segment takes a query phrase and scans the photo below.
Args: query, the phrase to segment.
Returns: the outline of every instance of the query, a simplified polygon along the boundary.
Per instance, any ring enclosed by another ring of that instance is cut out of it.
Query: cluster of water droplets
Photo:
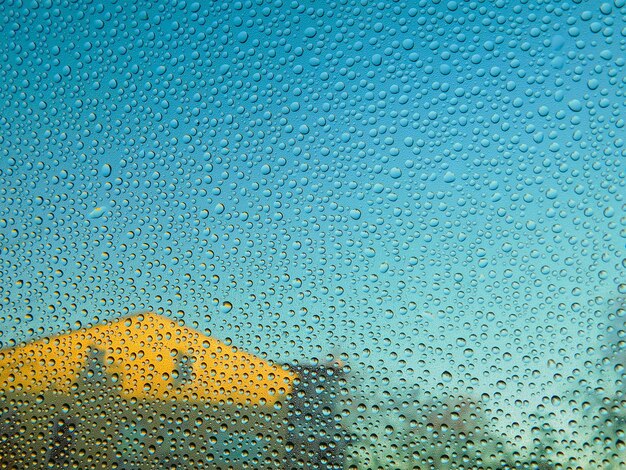
[[[94,324],[145,308],[182,320],[186,324],[258,355],[281,362],[320,362],[343,356],[362,398],[344,404],[360,440],[349,454],[355,466],[474,465],[467,439],[476,444],[486,432],[495,460],[483,465],[513,464],[532,460],[583,466],[624,462],[621,409],[608,419],[609,400],[623,400],[625,1],[7,1],[0,5],[0,340],[4,346]],[[437,450],[432,452],[424,437],[439,432]],[[509,463],[501,447],[517,449]],[[547,452],[537,435],[551,435]],[[473,422],[489,413],[490,426]]]

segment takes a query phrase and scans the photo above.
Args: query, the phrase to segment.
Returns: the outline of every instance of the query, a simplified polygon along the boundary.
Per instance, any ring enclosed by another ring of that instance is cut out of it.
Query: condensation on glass
[[[472,0],[301,0],[197,2],[6,0],[0,3],[0,467],[10,469],[74,468],[161,469],[229,468],[328,469],[620,468],[626,465],[625,359],[626,355],[626,213],[625,209],[626,1]]]

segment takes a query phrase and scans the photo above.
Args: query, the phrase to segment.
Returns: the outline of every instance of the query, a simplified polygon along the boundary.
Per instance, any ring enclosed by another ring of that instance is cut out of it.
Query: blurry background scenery
[[[624,360],[626,356],[625,210],[626,1],[462,0],[369,1],[365,0],[183,1],[4,0],[0,2],[0,345],[7,347],[96,324],[141,310],[151,310],[275,363],[318,364],[341,361],[346,380],[335,411],[352,436],[344,451],[346,468],[617,468],[626,464]]]

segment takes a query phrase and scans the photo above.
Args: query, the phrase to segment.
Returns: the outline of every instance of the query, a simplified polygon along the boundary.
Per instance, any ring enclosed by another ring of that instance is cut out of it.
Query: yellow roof
[[[107,324],[35,341],[23,346],[0,351],[0,387],[6,391],[37,393],[53,390],[69,394],[94,351],[102,353],[102,365],[108,377],[121,388],[122,396],[129,398],[220,402],[231,401],[237,404],[274,404],[290,392],[295,375],[291,372],[270,364],[253,355],[239,351],[195,330],[181,326],[169,319],[153,313],[142,313],[122,318]]]

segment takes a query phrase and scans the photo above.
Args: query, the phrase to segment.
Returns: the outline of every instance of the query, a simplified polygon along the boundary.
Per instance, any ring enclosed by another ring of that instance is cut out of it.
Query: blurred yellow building
[[[127,398],[196,401],[218,403],[227,401],[243,405],[258,404],[274,404],[290,392],[295,375],[284,368],[272,365],[250,354],[237,351],[215,339],[183,326],[167,318],[151,313],[141,313],[102,325],[36,341],[20,347],[0,351],[0,384],[3,390],[16,392],[37,393],[53,390],[68,394],[84,369],[90,354],[96,351],[101,353],[105,373],[121,386],[122,396]]]
[[[153,313],[140,313],[101,325],[39,340],[20,346],[0,351],[0,468],[23,469],[58,468],[116,468],[144,470],[162,468],[342,468],[336,453],[345,437],[331,412],[337,395],[337,379],[341,376],[334,367],[275,365]]]

